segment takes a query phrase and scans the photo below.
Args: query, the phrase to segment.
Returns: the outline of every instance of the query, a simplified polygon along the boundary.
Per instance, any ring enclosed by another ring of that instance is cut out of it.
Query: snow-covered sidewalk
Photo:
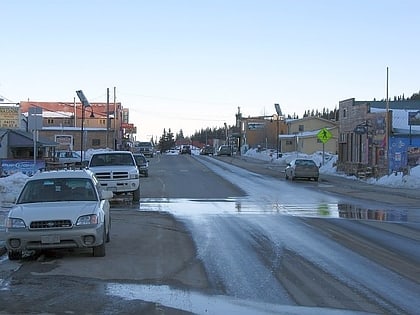
[[[328,153],[317,152],[311,155],[305,155],[307,154],[293,152],[284,154],[277,160],[275,151],[271,150],[264,150],[259,152],[255,149],[250,149],[242,156],[246,158],[251,158],[264,161],[271,164],[276,164],[285,165],[292,160],[298,157],[301,158],[311,158],[319,165],[321,165],[320,170],[320,174],[327,174],[333,176],[338,176],[345,177],[352,180],[363,182],[373,185],[377,185],[397,188],[410,189],[414,190],[420,188],[420,165],[412,168],[409,175],[404,175],[401,173],[393,174],[376,179],[374,178],[360,179],[354,176],[347,176],[344,174],[338,173],[336,167],[337,155],[333,155]]]

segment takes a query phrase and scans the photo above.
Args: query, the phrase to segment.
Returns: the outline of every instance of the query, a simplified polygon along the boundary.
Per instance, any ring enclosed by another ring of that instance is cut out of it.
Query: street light
[[[281,115],[282,117],[282,112],[279,104],[274,104],[277,115],[277,132],[276,137],[277,155],[277,159],[279,159],[279,120]]]
[[[85,108],[87,107],[91,107],[91,106],[84,94],[82,90],[77,90],[76,93],[78,97],[82,104],[82,109],[81,128],[81,165],[83,165],[83,157],[84,145],[83,141],[84,129],[84,118]],[[93,114],[93,110],[91,113],[91,117]]]

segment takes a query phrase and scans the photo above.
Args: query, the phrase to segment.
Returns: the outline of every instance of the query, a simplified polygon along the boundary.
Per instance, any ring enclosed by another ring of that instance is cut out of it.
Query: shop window
[[[100,139],[92,139],[92,145],[93,147],[98,146],[100,146]]]

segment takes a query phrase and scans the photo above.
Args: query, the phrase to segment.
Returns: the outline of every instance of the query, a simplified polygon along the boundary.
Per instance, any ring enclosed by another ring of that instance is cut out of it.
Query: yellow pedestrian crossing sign
[[[325,144],[332,136],[332,134],[328,129],[324,128],[318,132],[317,137],[321,142]]]

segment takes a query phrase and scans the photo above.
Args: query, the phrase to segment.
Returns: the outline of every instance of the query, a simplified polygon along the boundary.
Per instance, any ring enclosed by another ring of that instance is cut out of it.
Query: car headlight
[[[130,179],[139,179],[139,174],[137,173],[131,173],[130,175]]]
[[[26,226],[23,220],[18,218],[6,218],[5,223],[5,227],[8,228],[26,228]]]
[[[94,214],[90,214],[92,215],[86,215],[79,217],[76,223],[76,226],[85,225],[93,225],[98,224],[100,220],[99,219],[98,215]]]

